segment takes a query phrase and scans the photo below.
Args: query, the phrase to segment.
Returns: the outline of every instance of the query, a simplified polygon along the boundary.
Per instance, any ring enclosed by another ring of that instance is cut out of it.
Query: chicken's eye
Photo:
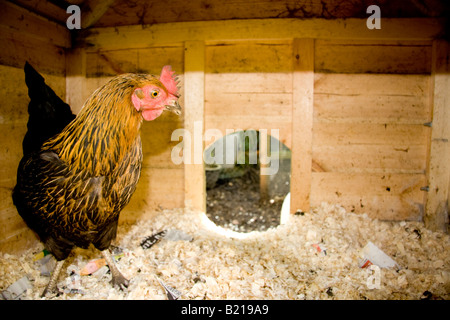
[[[154,98],[158,97],[159,93],[159,91],[155,90],[151,92],[151,97]]]

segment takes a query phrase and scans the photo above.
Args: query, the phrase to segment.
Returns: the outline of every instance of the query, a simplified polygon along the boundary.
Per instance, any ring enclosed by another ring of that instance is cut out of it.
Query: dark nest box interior
[[[281,210],[284,200],[290,189],[291,154],[289,149],[277,139],[266,134],[261,135],[255,130],[247,130],[229,134],[205,149],[205,168],[207,197],[206,201],[207,205],[206,212],[207,216],[218,225],[240,232],[257,231],[263,231],[280,224]],[[265,144],[260,147],[261,143]]]
[[[164,65],[170,65],[179,77],[181,116],[167,112],[141,126],[143,160],[139,182],[129,204],[121,212],[115,246],[120,248],[118,267],[132,281],[127,291],[111,291],[109,267],[99,267],[100,271],[84,277],[81,271],[89,261],[101,258],[92,249],[73,252],[57,285],[62,293],[56,298],[133,299],[167,299],[164,283],[176,289],[187,299],[450,299],[449,191],[450,179],[450,76],[448,2],[438,0],[378,1],[296,0],[221,1],[217,0],[170,1],[118,0],[0,0],[0,140],[1,146],[0,231],[0,289],[3,298],[10,297],[18,280],[22,297],[37,299],[49,276],[33,261],[44,247],[19,215],[11,196],[17,180],[17,168],[23,155],[22,142],[27,131],[29,95],[23,71],[26,60],[43,76],[44,80],[77,116],[87,98],[110,79],[122,73],[146,73],[159,75]],[[395,261],[395,268],[381,268],[380,272],[357,264],[374,245]],[[171,229],[180,231],[144,250],[139,244],[152,234]],[[228,139],[244,142],[230,147]]]

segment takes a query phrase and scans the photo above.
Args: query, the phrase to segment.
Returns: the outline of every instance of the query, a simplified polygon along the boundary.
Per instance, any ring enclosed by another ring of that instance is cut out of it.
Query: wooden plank
[[[185,46],[185,72],[184,81],[185,94],[184,98],[185,126],[185,130],[190,133],[192,140],[190,153],[191,159],[185,159],[185,176],[184,180],[185,186],[185,206],[206,212],[206,185],[205,172],[203,158],[204,143],[202,138],[201,142],[195,141],[196,131],[195,122],[200,121],[200,131],[201,137],[203,137],[204,127],[204,112],[205,64],[205,44],[201,41],[186,41]],[[185,144],[185,148],[190,147]]]
[[[80,111],[86,99],[90,94],[86,92],[86,54],[84,49],[74,49],[66,52],[66,97],[65,101],[69,104],[73,113],[76,114]]]
[[[220,131],[224,135],[230,130],[235,132],[242,130],[254,130],[267,129],[270,136],[272,130],[279,130],[279,140],[289,148],[291,147],[291,122],[279,121],[271,121],[265,117],[264,118],[258,117],[247,120],[247,118],[239,117],[240,116],[235,117],[225,116],[225,120],[223,116],[219,116],[215,117],[205,117],[205,130],[215,129]]]
[[[353,174],[345,173],[312,173],[311,204],[314,206],[320,205],[322,201],[341,204],[348,210],[358,213],[366,213],[374,218],[385,220],[416,220],[420,219],[423,213],[423,193],[420,189],[426,181],[425,174],[397,174],[375,173],[357,173]]]
[[[314,40],[310,39],[294,39],[293,48],[293,76],[292,89],[293,93],[292,116],[291,182],[290,180],[291,190],[291,213],[295,213],[297,210],[308,211],[310,207],[311,177],[312,169],[312,140],[313,118],[314,78]]]
[[[338,122],[342,123],[395,124],[422,124],[431,121],[431,110],[428,96],[425,91],[422,95],[373,95],[369,97],[362,94],[343,95],[337,94],[315,94],[314,99],[314,115],[315,121],[334,123]]]
[[[371,173],[425,173],[426,163],[427,145],[417,145],[405,147],[397,147],[390,145],[325,145],[323,146],[313,145],[313,158],[326,172]]]
[[[27,130],[26,122],[22,124],[16,123],[0,123],[0,142],[2,146],[2,151],[0,154],[0,163],[2,164],[0,168],[0,175],[1,179],[11,179],[8,187],[11,192],[15,183],[17,168],[23,155],[22,144],[23,139]],[[4,203],[4,199],[0,198],[0,202]],[[11,197],[11,194],[8,194],[7,197]]]
[[[378,74],[333,74],[315,73],[315,94],[321,94],[353,96],[364,96],[371,99],[377,96],[421,97],[425,96],[429,88],[429,76],[425,75],[410,75]]]
[[[18,33],[23,33],[43,42],[56,46],[66,48],[71,48],[71,39],[70,32],[66,27],[54,22],[48,20],[28,10],[7,1],[2,1],[2,10],[0,10],[0,15],[1,27],[11,29]]]
[[[134,220],[133,222],[138,221],[143,212],[164,208],[168,209],[184,207],[184,184],[183,180],[184,176],[184,169],[182,168],[173,169],[153,168],[147,168],[146,170],[142,170],[140,179],[135,192],[131,198],[130,202],[124,210],[122,220]]]
[[[86,47],[90,51],[130,48],[143,48],[172,43],[181,43],[185,41],[198,41],[280,39],[307,38],[314,39],[349,39],[356,40],[361,39],[384,40],[431,40],[440,34],[443,30],[443,21],[438,19],[423,19],[415,18],[397,19],[383,18],[383,28],[375,32],[366,28],[366,19],[272,19],[258,19],[184,22],[174,23],[167,23],[148,25],[144,28],[140,25],[130,26],[123,26],[83,30],[78,39],[78,46]]]
[[[340,73],[372,73],[405,74],[429,74],[431,71],[431,41],[423,42],[418,41],[412,42],[386,41],[378,42],[380,41],[324,40],[318,40],[316,44],[315,72]]]
[[[378,145],[386,145],[393,146],[400,149],[420,145],[425,146],[427,143],[427,127],[422,125],[384,124],[332,123],[314,122],[314,145]]]
[[[245,73],[252,72],[271,73],[290,72],[292,67],[290,58],[292,50],[292,46],[291,41],[271,40],[273,41],[246,41],[222,42],[210,44],[206,47],[206,61],[207,65],[206,70],[207,73]]]
[[[0,62],[1,65],[11,66],[23,69],[26,60],[42,73],[63,76],[65,75],[65,53],[63,48],[53,45],[30,34],[20,33],[12,29],[4,28],[0,26],[0,42],[2,45],[1,49]]]
[[[244,130],[253,129],[257,130],[262,129],[268,129],[269,135],[271,129],[278,129],[280,140],[289,147],[291,138],[291,116],[292,94],[286,93],[275,93],[265,94],[260,92],[242,93],[236,93],[232,92],[226,93],[220,92],[215,90],[223,90],[219,87],[211,91],[211,85],[205,96],[205,130],[212,129],[219,129],[224,135],[227,129],[237,130],[238,129]],[[255,82],[255,91],[259,90],[259,83]],[[227,87],[226,83],[223,87]]]
[[[114,76],[121,73],[131,72],[136,73],[148,73],[157,75],[161,72],[161,68],[165,65],[171,65],[173,70],[180,75],[184,72],[184,47],[180,45],[176,46],[157,47],[141,49],[118,50],[93,52],[87,54],[87,69],[86,73],[87,77],[95,77]]]
[[[251,73],[235,73],[213,74],[205,74],[205,93],[207,100],[219,93],[225,94],[234,93],[258,93],[269,94],[292,93],[292,73]]]
[[[184,119],[179,118],[171,113],[165,112],[158,118],[153,121],[143,123],[141,129],[141,135],[143,154],[143,170],[147,170],[147,168],[160,168],[164,169],[168,168],[173,169],[182,169],[183,165],[174,164],[171,160],[171,150],[180,142],[176,141],[171,141],[171,135],[174,130],[182,128],[184,125]]]
[[[37,235],[32,231],[28,227],[19,215],[15,207],[11,207],[0,211],[0,252],[15,254],[23,252],[27,248],[29,248],[38,243]]]
[[[433,63],[431,93],[433,108],[433,116],[431,132],[429,159],[427,174],[429,191],[426,196],[426,205],[424,219],[425,225],[432,230],[448,231],[448,204],[449,194],[450,158],[450,94],[450,47],[448,42],[437,40],[433,44]]]

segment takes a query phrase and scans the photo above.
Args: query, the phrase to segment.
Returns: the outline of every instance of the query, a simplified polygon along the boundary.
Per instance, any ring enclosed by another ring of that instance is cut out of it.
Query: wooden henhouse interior
[[[304,219],[324,203],[338,206],[350,214],[397,227],[405,223],[418,223],[437,238],[447,257],[433,262],[441,272],[441,286],[430,290],[445,298],[450,298],[449,221],[450,151],[450,64],[448,4],[441,0],[375,1],[299,0],[250,0],[220,1],[214,0],[168,1],[118,0],[0,0],[0,108],[1,174],[0,252],[11,257],[24,251],[40,241],[17,213],[11,197],[22,152],[22,141],[27,130],[29,96],[23,75],[26,60],[44,77],[46,82],[76,115],[88,97],[111,78],[122,73],[146,73],[159,75],[163,66],[168,65],[180,76],[182,115],[165,112],[157,119],[143,124],[141,130],[143,161],[140,180],[130,203],[121,213],[119,227],[151,220],[165,210],[209,211],[206,164],[196,158],[221,137],[206,134],[254,130],[272,135],[289,151],[288,181],[281,196],[290,195],[288,212],[296,219]],[[220,293],[222,282],[206,277],[189,290],[183,288],[172,278],[169,282],[192,298],[202,295],[208,298],[231,298]],[[310,285],[307,289],[293,289],[280,298],[309,298]],[[261,193],[267,192],[272,177],[260,175],[258,181]],[[174,151],[183,139],[184,162],[173,162]],[[255,289],[255,281],[249,292],[264,298],[269,284]],[[172,137],[178,128],[190,134],[190,140]],[[330,289],[318,286],[319,297],[331,298]],[[67,9],[74,5],[80,12],[78,29],[76,12]],[[309,241],[316,234],[308,232],[303,235]],[[231,293],[236,282],[226,282]],[[346,289],[334,289],[334,298]],[[355,298],[370,297],[371,290]],[[152,297],[152,290],[139,297]],[[404,271],[407,280],[415,276]],[[15,281],[2,284],[2,290]]]

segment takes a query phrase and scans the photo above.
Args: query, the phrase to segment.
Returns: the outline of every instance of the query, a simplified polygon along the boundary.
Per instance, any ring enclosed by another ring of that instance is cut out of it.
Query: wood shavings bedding
[[[52,299],[167,299],[167,295],[158,278],[166,284],[182,293],[181,299],[420,299],[427,298],[450,299],[450,237],[446,234],[428,231],[421,222],[387,222],[374,220],[366,216],[347,213],[340,205],[323,204],[303,215],[292,215],[287,223],[264,232],[254,232],[247,234],[235,234],[239,239],[221,234],[225,230],[218,227],[211,228],[204,214],[187,209],[167,210],[158,213],[153,219],[142,221],[130,226],[124,225],[119,226],[119,233],[115,244],[124,249],[124,256],[116,263],[119,268],[131,281],[129,288],[122,292],[110,286],[111,276],[106,266],[90,276],[80,276],[80,271],[90,260],[100,258],[100,254],[96,249],[83,250],[77,248],[65,264],[66,273],[61,275],[58,286],[64,293]],[[34,286],[21,297],[25,299],[40,299],[40,295],[50,278],[40,275],[39,268],[32,259],[43,247],[38,245],[21,255],[0,254],[0,290],[4,290],[16,281],[26,275]],[[370,240],[400,265],[400,270],[360,268],[357,264],[361,257],[361,250]],[[160,231],[177,229],[193,237],[192,241],[183,240],[173,241],[163,239],[148,249],[141,248],[140,243],[147,237]]]

